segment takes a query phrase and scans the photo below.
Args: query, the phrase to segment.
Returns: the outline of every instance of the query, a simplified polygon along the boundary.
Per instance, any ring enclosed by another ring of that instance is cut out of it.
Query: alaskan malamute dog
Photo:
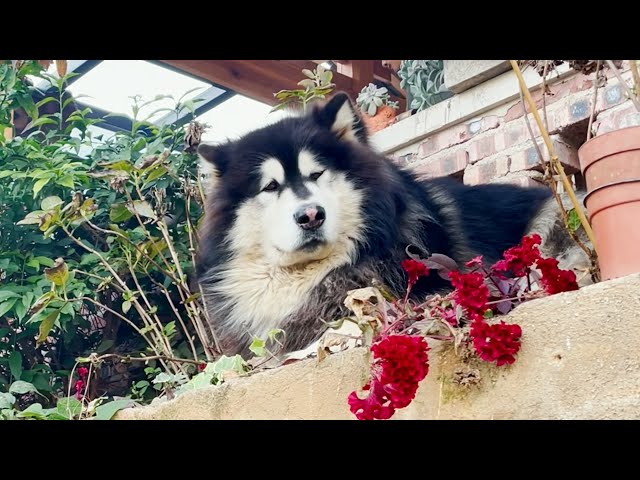
[[[202,144],[197,153],[214,167],[214,185],[208,196],[205,217],[200,233],[197,276],[204,293],[212,327],[225,354],[251,356],[248,346],[254,336],[265,338],[270,329],[281,328],[286,332],[286,352],[304,348],[320,337],[327,327],[325,323],[349,313],[343,303],[348,290],[369,286],[376,279],[400,297],[405,292],[407,278],[400,264],[407,256],[408,245],[426,255],[437,252],[451,257],[461,266],[475,255],[482,255],[489,265],[500,258],[504,250],[518,243],[535,220],[544,242],[556,224],[557,208],[548,188],[523,188],[502,183],[469,187],[449,178],[420,181],[410,172],[402,169],[370,147],[360,117],[346,93],[340,93],[306,115],[284,119],[219,146]],[[449,282],[433,274],[419,280],[411,294],[418,300],[433,292],[450,288]],[[541,219],[538,212],[546,212],[547,218]]]

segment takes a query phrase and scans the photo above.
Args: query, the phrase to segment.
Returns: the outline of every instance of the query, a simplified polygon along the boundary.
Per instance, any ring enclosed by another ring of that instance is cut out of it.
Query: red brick
[[[534,177],[523,175],[509,175],[504,177],[503,177],[498,180],[499,183],[505,183],[517,185],[524,187],[538,187],[545,184],[544,183],[541,177]]]
[[[452,175],[464,171],[468,164],[468,154],[463,148],[459,150],[428,159],[427,161],[417,164],[413,167],[413,171],[421,178],[431,178]]]
[[[507,123],[515,120],[523,116],[524,110],[522,103],[519,101],[515,104],[509,108],[507,112],[503,118],[504,122]]]
[[[464,183],[470,185],[483,184],[508,173],[510,159],[505,155],[497,155],[495,156],[481,161],[474,165],[467,167],[464,173]]]
[[[629,99],[624,105],[612,110],[606,110],[598,114],[597,118],[593,126],[597,136],[623,127],[623,125],[628,125],[633,124],[632,117],[637,111],[632,103]]]
[[[452,147],[460,144],[468,140],[471,136],[467,130],[467,126],[463,124],[457,125],[432,135],[423,141],[419,148],[419,157],[424,158],[428,157]]]
[[[436,136],[430,136],[421,143],[419,147],[418,154],[419,158],[424,158],[428,156],[432,155],[438,152],[439,148],[437,142]]]
[[[500,124],[499,116],[493,115],[492,116],[488,116],[483,118],[482,119],[481,131],[484,132],[493,129],[497,128]]]
[[[482,159],[492,155],[496,153],[496,148],[495,139],[494,135],[490,135],[483,138],[478,139],[472,142],[469,146],[467,150],[469,154],[469,162],[474,163]]]
[[[523,119],[503,125],[495,134],[495,148],[498,153],[511,147],[522,143],[531,139]]]
[[[543,171],[544,167],[542,162],[538,155],[538,151],[532,143],[528,143],[523,149],[511,154],[510,172],[514,172],[526,170],[534,170]],[[576,149],[566,143],[557,135],[551,135],[552,145],[555,153],[564,167],[565,171],[568,175],[579,171],[579,163]],[[542,140],[538,141],[539,150],[541,151],[545,161],[549,158],[546,145]]]

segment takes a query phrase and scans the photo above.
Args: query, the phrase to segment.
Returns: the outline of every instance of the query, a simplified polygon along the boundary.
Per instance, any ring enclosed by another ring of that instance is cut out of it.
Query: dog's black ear
[[[324,106],[316,108],[313,113],[315,121],[319,124],[331,130],[338,138],[365,143],[367,142],[367,132],[365,126],[362,121],[360,115],[347,94],[343,92],[339,92],[332,97]]]
[[[202,159],[215,168],[215,172],[217,176],[223,175],[227,169],[229,161],[229,156],[227,150],[224,145],[215,145],[200,143],[197,152]]]

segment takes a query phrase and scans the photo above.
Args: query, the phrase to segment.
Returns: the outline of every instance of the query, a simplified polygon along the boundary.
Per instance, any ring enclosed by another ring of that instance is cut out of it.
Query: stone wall
[[[395,419],[640,419],[640,323],[637,318],[640,307],[640,275],[633,275],[532,301],[515,308],[506,318],[507,323],[518,323],[523,329],[522,346],[515,363],[508,367],[480,367],[481,383],[470,388],[452,384],[452,373],[461,365],[453,353],[442,349],[435,340],[430,342],[430,372],[419,388],[416,399],[407,407],[396,412]],[[331,355],[321,362],[309,359],[244,378],[232,379],[227,383],[188,392],[173,400],[153,406],[126,409],[117,414],[116,419],[125,420],[148,419],[316,419],[354,419],[347,404],[348,394],[365,384],[369,375],[367,353],[362,347]]]
[[[478,83],[472,86],[458,73],[454,81],[456,86],[464,85],[464,90],[447,100],[401,121],[372,136],[372,143],[380,150],[388,154],[402,165],[407,165],[425,178],[448,175],[456,177],[467,184],[495,182],[509,182],[529,186],[542,180],[542,164],[526,124],[516,76],[511,70],[504,73],[504,64],[493,61],[484,66],[493,77],[484,76],[472,65],[459,66],[458,71],[468,71],[471,79]],[[568,69],[567,65],[561,65],[548,81],[550,93],[545,97],[548,127],[557,154],[569,175],[579,172],[577,150],[586,139],[587,126],[593,99],[593,81],[595,74],[587,76]],[[598,134],[617,128],[640,124],[640,116],[613,74],[609,72],[606,86],[599,88],[593,128]],[[523,71],[528,86],[534,89],[533,95],[542,116],[541,78],[531,67]],[[548,154],[531,113],[527,115],[543,155]],[[631,86],[630,73],[625,63],[623,76]],[[444,61],[456,63],[487,63],[480,61]],[[448,71],[456,71],[450,66]]]

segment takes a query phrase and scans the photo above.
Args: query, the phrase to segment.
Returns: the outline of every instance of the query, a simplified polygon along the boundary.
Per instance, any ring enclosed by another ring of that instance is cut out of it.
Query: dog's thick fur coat
[[[452,257],[459,265],[480,254],[489,265],[500,258],[504,250],[518,243],[533,225],[546,230],[540,234],[558,236],[556,225],[557,210],[548,188],[525,188],[504,184],[467,186],[448,178],[421,180],[370,148],[361,120],[346,94],[336,94],[329,102],[305,115],[284,119],[219,146],[201,145],[198,154],[214,168],[215,185],[208,194],[205,219],[200,231],[197,275],[205,296],[211,324],[225,354],[251,355],[248,348],[253,336],[264,338],[271,329],[280,328],[286,332],[285,351],[304,348],[326,331],[326,323],[349,313],[343,303],[348,291],[379,281],[397,296],[404,293],[407,277],[401,266],[409,245],[425,254],[439,253]],[[430,293],[451,288],[449,282],[431,274],[418,282],[411,293],[416,300]],[[571,248],[564,237],[559,240],[565,248]]]

